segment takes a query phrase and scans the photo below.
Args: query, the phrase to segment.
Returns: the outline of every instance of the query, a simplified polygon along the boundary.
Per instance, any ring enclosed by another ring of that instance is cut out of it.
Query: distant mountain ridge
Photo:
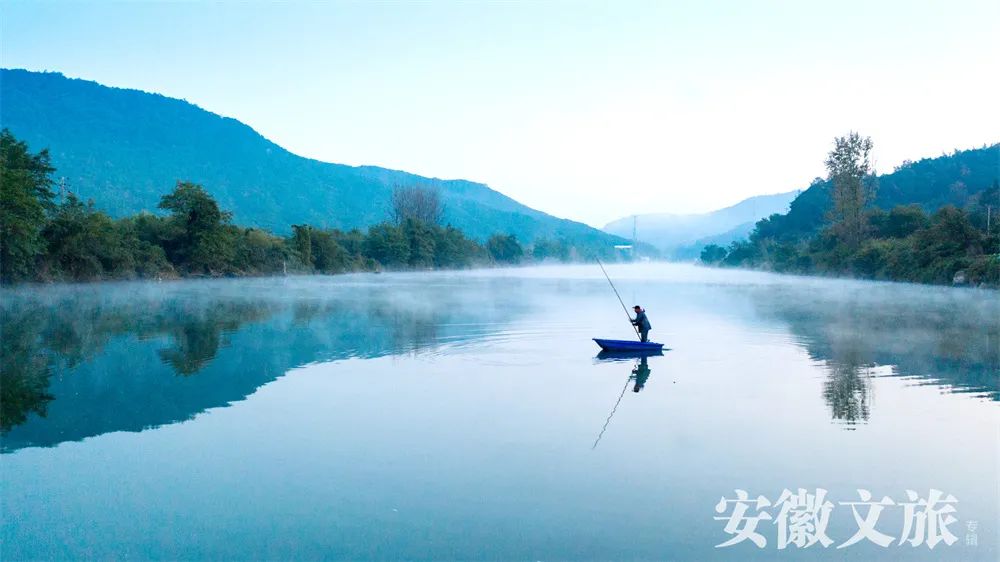
[[[786,239],[812,236],[827,224],[832,186],[828,180],[817,179],[806,189],[773,195],[752,197],[725,209],[698,215],[680,215],[660,214],[638,215],[638,240],[655,245],[669,258],[683,260],[696,259],[705,245],[714,244],[725,247],[735,241],[746,239],[757,227],[758,220],[770,219],[762,223],[767,231]],[[1000,143],[967,150],[959,150],[937,157],[905,162],[890,173],[879,175],[872,206],[887,210],[899,205],[917,204],[929,214],[949,204],[961,208],[974,201],[1000,177]],[[632,236],[633,216],[611,222],[603,228],[607,232],[628,238]]]
[[[441,189],[445,221],[481,241],[496,232],[513,234],[526,243],[539,238],[558,238],[583,246],[608,246],[625,241],[579,222],[555,217],[526,206],[482,184],[464,180],[441,180],[373,166],[351,166],[323,162],[295,155],[235,119],[219,116],[182,100],[136,90],[108,87],[91,81],[66,78],[62,74],[3,69],[0,73],[0,124],[35,150],[49,148],[58,178],[65,178],[69,190],[86,200],[93,199],[97,207],[117,217],[144,211],[155,211],[160,197],[182,179],[202,184],[225,209],[232,210],[235,224],[267,228],[278,233],[289,233],[291,225],[305,223],[328,228],[363,228],[389,218],[390,198],[394,185],[419,185]]]
[[[698,244],[700,240],[711,239],[713,244],[724,239],[726,244],[751,232],[756,221],[772,214],[785,212],[793,199],[799,194],[798,190],[784,193],[754,196],[719,210],[698,214],[675,214],[663,213],[635,215],[616,220],[606,225],[603,231],[631,239],[635,220],[638,240],[654,245],[670,257],[684,259],[697,256],[688,256],[687,247]]]

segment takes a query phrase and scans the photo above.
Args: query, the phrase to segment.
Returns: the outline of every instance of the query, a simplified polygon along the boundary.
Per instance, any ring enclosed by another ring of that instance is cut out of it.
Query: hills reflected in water
[[[187,420],[206,410],[240,401],[292,369],[309,363],[351,358],[371,358],[480,341],[508,330],[529,313],[545,313],[545,292],[528,279],[477,277],[434,277],[431,284],[417,274],[405,276],[345,276],[336,278],[278,279],[165,283],[130,283],[20,290],[4,293],[0,361],[0,421],[4,453],[31,446],[50,446],[115,431],[136,431]],[[789,284],[739,288],[735,298],[749,300],[758,316],[785,326],[813,360],[822,363],[828,374],[821,391],[833,419],[849,426],[866,421],[871,414],[870,376],[888,365],[892,375],[914,377],[916,384],[937,384],[951,392],[974,393],[990,400],[1000,400],[1000,302],[967,296],[972,292],[882,285],[827,292]]]
[[[807,289],[793,285],[753,289],[749,297],[759,315],[785,324],[813,360],[823,363],[828,374],[822,391],[833,419],[851,425],[867,421],[870,415],[871,378],[877,373],[914,378],[914,384],[938,385],[949,392],[974,394],[993,401],[1000,400],[1000,295],[990,292],[904,285],[851,282],[834,290],[818,290],[816,285]]]
[[[4,300],[2,355],[2,408],[3,452],[30,446],[49,446],[114,431],[137,431],[192,418],[200,412],[239,401],[295,367],[314,362],[414,352],[437,345],[457,345],[470,338],[485,335],[519,313],[521,299],[505,301],[503,296],[517,293],[472,285],[457,291],[448,286],[364,284],[353,285],[296,279],[282,280],[187,282],[158,285],[129,283],[10,294]]]

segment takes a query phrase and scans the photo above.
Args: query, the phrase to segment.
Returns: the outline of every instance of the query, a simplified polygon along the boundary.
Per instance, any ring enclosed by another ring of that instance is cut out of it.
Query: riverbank
[[[1000,290],[1000,277],[992,280],[976,277],[976,282],[970,281],[969,277],[964,270],[959,270],[953,277],[951,282],[942,282],[924,281],[909,279],[898,279],[883,277],[865,277],[843,273],[812,271],[778,270],[766,267],[733,266],[699,263],[698,266],[714,269],[731,271],[735,270],[752,272],[769,273],[776,275],[842,281],[864,281],[924,286],[962,288],[988,290]]]
[[[887,213],[876,208],[867,213],[865,234],[859,241],[850,242],[837,232],[836,225],[826,226],[809,236],[793,237],[776,233],[775,223],[780,224],[781,215],[762,220],[747,240],[735,242],[726,248],[711,244],[702,251],[701,262],[707,265],[726,267],[741,267],[784,273],[942,285],[1000,287],[1000,233],[991,225],[986,208],[959,209],[953,206],[945,206],[928,216],[918,205],[896,207]],[[992,196],[999,190],[994,188],[986,194]]]
[[[232,216],[201,185],[181,181],[158,201],[159,215],[145,212],[116,219],[70,192],[56,194],[48,151],[33,153],[7,130],[0,131],[0,151],[5,156],[0,165],[0,283],[97,281],[117,279],[164,279],[186,277],[246,277],[281,274],[334,273],[393,270],[454,269],[487,265],[510,265],[528,261],[571,261],[615,257],[613,247],[599,241],[560,238],[557,233],[525,242],[508,233],[498,232],[483,240],[473,239],[464,232],[443,222],[444,210],[437,190],[416,186],[399,186],[394,190],[391,207],[386,210],[387,220],[364,229],[345,230],[305,224],[287,225],[283,235],[264,228],[233,225]]]

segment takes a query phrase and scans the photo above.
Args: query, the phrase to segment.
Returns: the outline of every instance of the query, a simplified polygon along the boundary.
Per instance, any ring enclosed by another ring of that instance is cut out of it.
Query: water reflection
[[[633,392],[638,393],[643,389],[649,377],[651,372],[648,366],[647,357],[643,355],[637,365],[633,368],[632,373],[630,378],[634,381]]]
[[[451,279],[386,276],[382,281],[247,280],[164,284],[124,284],[4,293],[0,328],[0,426],[3,452],[30,446],[50,446],[112,431],[136,431],[189,419],[206,410],[239,401],[295,367],[314,362],[420,352],[439,346],[513,338],[528,333],[508,325],[540,304],[556,308],[561,297],[571,307],[606,297],[603,285],[560,281],[478,278]],[[768,323],[776,322],[825,370],[821,393],[833,419],[850,429],[873,416],[871,380],[875,373],[909,377],[916,384],[935,384],[947,392],[973,393],[991,400],[1000,400],[1000,302],[974,292],[825,282],[823,291],[797,284],[750,286],[675,296],[678,300],[697,304],[686,312],[693,319],[717,309],[733,310],[748,305]],[[624,361],[631,365],[627,385],[637,394],[647,386],[651,374],[649,356],[602,352],[599,361]],[[561,312],[569,323],[580,320]]]
[[[823,364],[827,373],[822,392],[833,419],[849,428],[868,421],[872,413],[871,379],[876,373],[910,378],[915,384],[939,386],[944,392],[971,393],[990,400],[1000,400],[1000,300],[979,292],[897,285],[853,284],[823,292],[793,286],[760,288],[749,291],[758,315],[785,323],[812,359]]]
[[[662,356],[664,350],[658,349],[653,351],[602,351],[597,354],[596,359],[601,362],[632,362],[639,359],[645,359],[656,356]]]
[[[167,335],[173,343],[170,347],[158,350],[157,354],[163,362],[171,366],[177,374],[187,376],[199,372],[215,357],[220,347],[227,343],[224,339],[226,334],[234,332],[246,323],[266,320],[277,312],[276,308],[266,303],[231,302],[218,302],[207,306],[189,307],[185,310],[170,310],[171,322],[166,324],[163,330],[155,335]]]
[[[14,426],[24,423],[32,413],[42,417],[46,415],[47,405],[54,397],[48,390],[52,371],[47,358],[37,352],[34,344],[40,331],[40,316],[25,315],[9,318],[5,314],[0,339],[0,431],[5,433]]]
[[[711,518],[713,504],[736,488],[771,496],[784,487],[824,487],[846,500],[860,487],[896,497],[902,488],[940,489],[961,498],[961,520],[997,521],[994,403],[999,312],[994,302],[964,291],[921,291],[825,281],[801,289],[783,281],[764,287],[685,283],[657,277],[633,289],[658,317],[667,357],[598,356],[590,336],[628,332],[604,279],[500,279],[504,272],[445,274],[349,276],[326,280],[252,280],[37,290],[31,295],[2,293],[3,448],[3,498],[15,509],[3,520],[2,559],[112,558],[124,551],[143,558],[542,559],[657,559],[774,558],[775,548],[714,549],[726,537]],[[848,509],[831,519],[831,537],[845,539],[858,530]],[[953,558],[995,554],[996,534],[981,533],[979,550],[949,550]],[[846,552],[857,559],[874,559],[890,551],[860,544]],[[901,506],[886,511],[880,525],[900,526]],[[941,558],[939,548],[905,550],[922,559]],[[631,487],[637,466],[656,476]],[[839,554],[809,549],[804,557]],[[24,451],[84,439],[84,443]]]
[[[870,380],[867,367],[845,363],[831,362],[829,366],[829,375],[823,386],[823,395],[830,408],[833,419],[838,420],[846,424],[847,428],[852,429],[855,424],[867,422],[870,414]]]
[[[239,401],[292,368],[312,362],[420,351],[447,339],[451,344],[478,335],[463,332],[459,319],[497,328],[531,305],[520,295],[516,303],[505,300],[517,292],[484,293],[469,285],[460,293],[441,286],[323,288],[298,294],[282,294],[267,286],[218,292],[227,284],[223,281],[203,284],[177,284],[153,291],[140,284],[123,285],[126,294],[116,294],[116,288],[75,288],[49,293],[5,293],[0,344],[0,420],[3,434],[2,451],[9,452],[27,446],[48,446],[114,431],[137,431],[191,418],[208,409]]]
[[[592,445],[592,449],[596,449],[614,416],[630,383],[632,383],[633,392],[638,393],[644,388],[651,374],[651,370],[648,364],[649,356],[663,356],[661,351],[636,353],[622,352],[613,352],[601,351],[597,357],[599,361],[623,362],[631,360],[633,364],[632,368],[619,395],[600,432]]]
[[[651,372],[648,362],[649,358],[663,355],[662,350],[635,352],[614,352],[602,350],[597,356],[597,360],[603,362],[631,362],[634,364],[628,381],[633,382],[633,392],[638,393],[644,388]]]
[[[823,396],[831,411],[832,418],[844,424],[845,429],[854,429],[856,424],[868,422],[870,414],[871,369],[875,366],[868,358],[865,348],[865,336],[855,330],[847,332],[835,332],[830,338],[830,356],[824,359],[826,368],[826,379],[823,384]]]
[[[169,340],[169,345],[155,350],[161,361],[179,375],[189,375],[197,372],[213,359],[223,341],[223,333],[234,331],[247,322],[263,320],[274,313],[274,308],[260,303],[218,303],[210,307],[193,307],[189,302],[175,306],[150,300],[132,300],[121,302],[94,302],[91,295],[84,293],[73,297],[60,299],[57,306],[32,298],[5,298],[0,346],[2,403],[0,410],[5,450],[18,441],[17,436],[6,435],[10,430],[26,421],[31,413],[43,418],[49,417],[48,406],[55,396],[49,390],[54,375],[61,383],[78,371],[96,376],[102,384],[115,369],[114,361],[135,365],[127,356],[134,352],[115,344],[124,339],[160,346]],[[127,374],[133,381],[142,378],[148,369],[140,367]],[[95,390],[98,395],[109,395],[107,389]],[[85,364],[98,357],[97,364]],[[82,398],[93,398],[85,392]]]

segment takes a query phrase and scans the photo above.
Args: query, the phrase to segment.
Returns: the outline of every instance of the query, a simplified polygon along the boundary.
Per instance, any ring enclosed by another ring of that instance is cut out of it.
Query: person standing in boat
[[[637,327],[640,335],[640,342],[648,342],[648,333],[651,329],[651,325],[646,315],[646,313],[640,305],[635,305],[634,310],[637,316],[632,320],[632,324]]]

